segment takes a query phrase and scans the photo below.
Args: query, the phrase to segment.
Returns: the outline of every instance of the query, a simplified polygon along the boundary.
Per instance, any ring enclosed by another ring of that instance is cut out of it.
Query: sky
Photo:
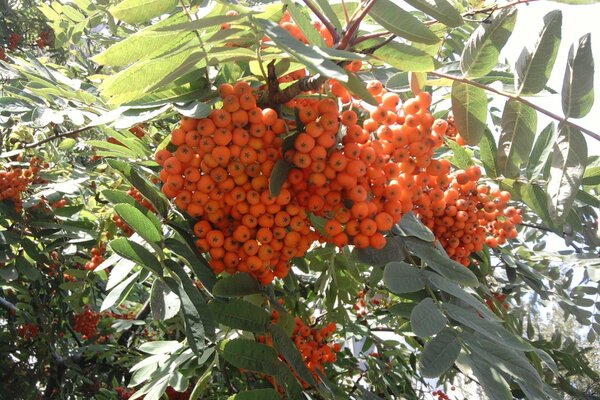
[[[542,0],[518,6],[518,16],[514,31],[504,49],[501,55],[513,66],[520,54],[523,46],[533,47],[536,43],[543,25],[543,16],[553,10],[560,9],[563,15],[562,38],[556,61],[549,81],[548,86],[560,93],[562,86],[568,53],[571,44],[577,42],[579,38],[588,32],[592,32],[592,52],[596,62],[594,78],[595,94],[595,102],[589,114],[581,119],[572,121],[579,125],[596,132],[600,133],[600,4],[586,5],[570,5],[546,0]],[[547,97],[543,96],[528,98],[535,104],[543,107],[557,114],[562,115],[560,94]],[[589,155],[600,155],[600,143],[586,136]],[[542,129],[552,120],[542,115],[538,115],[538,130]]]

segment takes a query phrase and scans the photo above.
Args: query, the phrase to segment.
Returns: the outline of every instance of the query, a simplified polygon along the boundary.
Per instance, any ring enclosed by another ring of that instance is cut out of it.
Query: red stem
[[[373,6],[377,0],[370,0],[369,2],[361,11],[356,17],[352,19],[348,25],[348,27],[337,48],[342,50],[346,48],[351,40],[358,29],[362,20],[364,19],[370,10]]]

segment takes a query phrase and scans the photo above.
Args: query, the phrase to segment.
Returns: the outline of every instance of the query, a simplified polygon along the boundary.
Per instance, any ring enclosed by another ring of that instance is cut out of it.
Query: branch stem
[[[480,88],[492,93],[511,99],[515,100],[530,107],[543,114],[559,122],[581,131],[596,140],[600,141],[600,134],[594,132],[578,125],[566,118],[562,117],[543,108],[518,95],[502,91],[480,83],[473,81],[469,79],[443,73],[439,72],[429,72],[431,75],[456,81]]]
[[[93,128],[94,127],[89,126],[81,128],[75,130],[58,134],[53,135],[39,141],[23,145],[21,148],[24,149],[28,149],[37,147],[56,139],[58,139],[75,135]]]

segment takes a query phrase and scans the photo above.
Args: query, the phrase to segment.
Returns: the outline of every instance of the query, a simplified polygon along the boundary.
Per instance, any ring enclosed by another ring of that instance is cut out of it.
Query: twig
[[[206,62],[205,73],[205,77],[208,83],[210,80],[208,69],[209,62],[208,58],[208,54],[204,45],[204,43],[201,37],[201,36],[197,30],[193,30],[200,44],[200,46],[204,54],[204,57]],[[189,10],[184,3],[183,0],[180,0],[179,2],[182,8],[184,13],[188,18],[190,22],[196,21],[195,20],[190,13]],[[190,8],[191,6],[191,1],[190,3]]]
[[[350,23],[349,23],[345,33],[340,42],[337,48],[342,50],[346,48],[356,33],[362,21],[374,5],[377,0],[370,0],[365,6],[355,17],[351,19]]]
[[[391,34],[390,32],[386,31],[384,32],[379,32],[366,34],[361,36],[357,38],[351,42],[351,46],[354,46],[364,41],[377,38],[386,36]]]
[[[53,135],[39,141],[23,145],[21,148],[24,149],[28,149],[37,147],[56,139],[58,139],[75,135],[93,128],[91,125],[86,127],[80,128],[75,130],[58,134]]]
[[[336,43],[339,41],[339,35],[336,29],[322,13],[312,4],[311,0],[303,0],[304,3],[311,11],[321,22],[330,33],[332,36],[333,42]]]
[[[588,129],[582,127],[572,122],[566,118],[562,117],[534,104],[518,95],[516,95],[492,88],[492,87],[473,81],[469,79],[443,73],[439,72],[428,72],[432,75],[471,85],[502,96],[518,101],[555,120],[578,130],[599,141],[600,141],[600,135]]]
[[[500,5],[496,4],[486,7],[469,11],[462,14],[463,17],[473,16],[477,14],[488,13],[502,9],[512,7],[520,4],[524,4],[536,1],[537,0],[515,0],[515,1],[508,3]]]
[[[347,24],[349,23],[349,17],[346,5],[344,0],[341,0],[341,3],[344,15],[346,25]]]

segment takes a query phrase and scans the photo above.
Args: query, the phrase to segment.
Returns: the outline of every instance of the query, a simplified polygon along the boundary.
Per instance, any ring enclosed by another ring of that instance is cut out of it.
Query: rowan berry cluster
[[[14,32],[9,35],[8,42],[8,46],[7,46],[9,50],[15,50],[22,38],[22,36]]]
[[[13,208],[16,212],[22,212],[22,203],[21,194],[30,184],[34,182],[41,167],[41,163],[39,159],[33,158],[30,162],[29,168],[14,167],[9,165],[4,170],[0,171],[0,201],[7,201],[12,204]]]
[[[17,328],[17,335],[23,339],[23,340],[28,341],[33,339],[38,336],[39,332],[39,326],[35,324],[30,323],[26,323],[21,325]]]
[[[97,247],[93,247],[90,251],[91,259],[84,265],[84,269],[88,271],[92,271],[101,264],[104,260],[103,255],[106,249],[102,244]]]
[[[308,215],[292,196],[287,182],[283,184],[277,196],[270,196],[269,179],[276,161],[281,158],[281,135],[285,130],[285,124],[273,109],[256,107],[256,98],[247,82],[239,82],[234,85],[224,84],[218,88],[223,104],[221,108],[212,111],[208,117],[200,119],[182,118],[179,127],[171,132],[172,152],[165,148],[156,153],[156,162],[163,167],[159,175],[166,196],[173,199],[176,206],[198,220],[193,229],[197,238],[196,245],[199,250],[210,254],[210,265],[215,274],[223,272],[249,272],[265,285],[277,277],[284,277],[289,269],[288,262],[292,257],[303,255],[319,235],[310,229]]]
[[[341,346],[337,343],[328,343],[328,339],[332,336],[336,329],[335,323],[332,322],[321,328],[322,329],[311,328],[305,324],[302,320],[296,317],[294,329],[291,338],[295,345],[299,350],[308,369],[312,372],[314,377],[318,380],[317,371],[323,372],[323,365],[327,363],[332,363],[336,361],[336,352],[340,351]]]
[[[38,39],[36,40],[36,44],[38,48],[42,49],[48,46],[52,43],[52,34],[50,30],[46,30],[41,32],[40,33]]]
[[[437,400],[450,400],[449,396],[442,391],[441,390],[437,390],[433,392],[432,391],[432,396],[436,397],[437,395]]]
[[[447,124],[446,135],[449,139],[453,140],[458,144],[462,146],[466,145],[465,144],[464,140],[458,132],[458,131],[455,125],[454,118],[452,114],[450,114],[444,122],[444,120],[440,120],[440,122],[445,123]]]
[[[329,363],[334,363],[336,360],[336,354],[341,348],[340,343],[331,343],[329,340],[336,329],[335,323],[332,322],[319,329],[308,327],[300,318],[295,317],[294,321],[295,325],[291,335],[291,339],[301,355],[306,366],[318,382],[320,378],[317,371],[324,372],[323,365]],[[272,346],[272,340],[270,336],[256,336],[257,342],[266,344]],[[279,314],[277,310],[273,310],[271,318],[271,323],[276,324],[279,318]],[[277,383],[273,377],[267,377],[272,385],[277,388]],[[306,389],[308,384],[297,377]]]
[[[74,323],[73,330],[81,334],[83,339],[89,339],[93,337],[97,334],[97,325],[101,317],[101,314],[92,310],[86,307],[81,313],[74,314],[73,319]]]
[[[372,81],[367,86],[379,105],[366,111],[349,109],[339,114],[336,101],[330,99],[324,99],[315,104],[298,108],[298,116],[304,126],[302,131],[295,137],[294,149],[284,155],[296,168],[290,171],[288,178],[293,194],[300,204],[313,214],[327,219],[325,226],[325,240],[339,246],[351,243],[358,248],[372,247],[378,250],[387,244],[384,235],[403,214],[410,211],[431,178],[449,171],[449,165],[432,159],[434,150],[442,144],[442,136],[431,129],[434,121],[428,110],[431,100],[429,94],[423,93],[401,105],[398,94],[385,91],[380,82]],[[345,132],[340,144],[337,139],[340,122]],[[363,119],[359,124],[359,114]]]
[[[430,182],[429,186],[417,202],[415,210],[425,225],[431,229],[450,257],[456,261],[466,266],[470,265],[469,255],[473,252],[482,251],[484,243],[493,248],[518,235],[514,226],[522,221],[520,212],[513,207],[506,207],[511,195],[507,192],[489,188],[489,186],[477,183],[481,176],[481,170],[476,166],[471,166],[464,170],[459,170],[450,175],[442,175],[440,179]]]
[[[114,388],[114,389],[116,393],[120,400],[128,400],[135,392],[136,391],[132,388],[118,387]]]
[[[508,310],[508,304],[506,301],[506,294],[502,293],[494,292],[492,292],[492,296],[484,301],[486,302],[486,303],[489,309],[493,311],[497,309],[501,308],[505,310]]]
[[[190,396],[190,391],[186,389],[184,392],[180,392],[176,391],[173,387],[169,386],[166,390],[165,394],[166,394],[169,400],[188,400]]]

